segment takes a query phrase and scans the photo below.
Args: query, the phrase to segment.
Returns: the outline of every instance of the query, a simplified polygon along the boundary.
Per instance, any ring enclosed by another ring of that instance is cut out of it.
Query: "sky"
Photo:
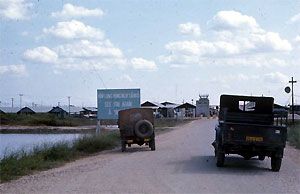
[[[287,82],[293,77],[299,82],[295,84],[295,102],[300,105],[300,0],[276,1],[272,0],[232,1],[228,0],[176,1],[150,1],[130,0],[100,1],[96,0],[76,1],[47,0],[42,1],[8,0],[0,0],[0,106],[11,106],[13,97],[15,106],[20,106],[20,94],[22,94],[22,106],[30,105],[45,106],[68,105],[68,95],[73,106],[96,106],[97,98],[97,89],[141,88],[141,102],[148,100],[158,102],[170,101],[177,103],[196,101],[200,95],[209,94],[210,104],[218,104],[220,95],[227,94],[262,96],[272,96],[278,104],[285,105],[289,104],[291,95],[284,92],[284,88],[291,85]]]

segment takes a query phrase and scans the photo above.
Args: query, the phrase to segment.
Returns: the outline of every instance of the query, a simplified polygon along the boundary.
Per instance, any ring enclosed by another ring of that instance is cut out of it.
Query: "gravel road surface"
[[[0,193],[96,193],[300,193],[300,158],[299,151],[289,147],[285,150],[285,154],[280,172],[272,172],[270,169],[270,159],[266,158],[263,162],[255,158],[247,161],[241,157],[233,155],[226,157],[225,167],[221,168],[216,168],[214,153],[211,144],[214,138],[214,127],[218,121],[214,119],[203,119],[201,120],[196,120],[170,132],[159,135],[156,139],[156,146],[157,150],[153,152],[148,148],[144,147],[134,146],[125,153],[121,153],[119,149],[104,152],[98,155],[76,161],[65,165],[65,166],[22,178],[13,182],[0,185]]]

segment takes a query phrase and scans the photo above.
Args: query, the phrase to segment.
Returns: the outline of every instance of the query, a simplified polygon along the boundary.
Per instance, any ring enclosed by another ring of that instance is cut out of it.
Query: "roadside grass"
[[[104,150],[111,149],[118,146],[120,141],[119,131],[109,131],[100,136],[94,135],[86,135],[71,142],[61,142],[54,144],[45,144],[40,146],[34,147],[32,151],[28,153],[24,151],[24,149],[4,156],[0,162],[0,181],[1,183],[16,179],[22,176],[30,174],[36,171],[46,170],[52,168],[60,166],[67,162],[72,161],[81,157],[90,155]]]
[[[37,114],[27,115],[19,114],[21,115],[15,114],[0,114],[0,125],[14,125],[35,126],[44,125],[49,126],[73,126],[92,125],[96,125],[97,119],[86,118],[78,117],[72,117],[60,118],[53,114],[46,113],[44,114]]]
[[[288,140],[290,143],[290,144],[294,146],[298,149],[300,149],[300,122],[299,120],[295,120],[295,124],[293,125],[292,125],[290,120],[288,123]]]

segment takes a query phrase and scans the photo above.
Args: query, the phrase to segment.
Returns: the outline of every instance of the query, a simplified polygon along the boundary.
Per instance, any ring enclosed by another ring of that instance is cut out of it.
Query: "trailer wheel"
[[[271,165],[272,171],[277,172],[279,172],[281,166],[282,160],[282,158],[281,157],[277,157],[273,156],[272,158],[271,156]]]
[[[219,167],[223,167],[224,166],[225,158],[225,153],[223,153],[218,150],[217,153],[217,159],[216,166]]]
[[[152,139],[149,144],[149,146],[151,149],[151,151],[155,151],[156,147],[155,149],[155,139]]]
[[[123,153],[124,152],[126,151],[126,143],[123,141],[121,141],[121,143],[122,149],[121,147]]]

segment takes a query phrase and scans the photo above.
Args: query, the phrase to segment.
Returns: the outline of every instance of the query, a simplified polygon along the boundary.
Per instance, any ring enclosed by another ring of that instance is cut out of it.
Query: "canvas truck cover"
[[[220,121],[226,119],[223,117],[225,117],[230,120],[234,120],[238,121],[239,120],[242,122],[248,120],[253,120],[250,122],[261,122],[266,123],[264,122],[271,123],[273,120],[273,116],[274,98],[272,97],[259,97],[247,96],[225,95],[221,95],[220,100],[220,113],[219,117]]]
[[[147,120],[152,123],[153,127],[154,125],[153,111],[152,109],[142,108],[135,108],[131,109],[128,109],[119,111],[119,118],[118,123],[120,131],[121,130],[125,130],[127,135],[133,135],[133,131],[137,122],[141,120]]]

